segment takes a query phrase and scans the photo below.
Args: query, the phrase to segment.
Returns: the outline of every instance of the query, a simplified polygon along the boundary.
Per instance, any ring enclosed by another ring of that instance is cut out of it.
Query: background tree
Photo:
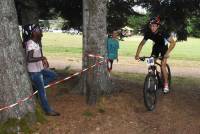
[[[17,12],[19,23],[19,24],[23,25],[30,24],[34,24],[39,23],[39,18],[41,11],[39,11],[43,8],[39,8],[40,4],[38,1],[39,0],[15,0],[15,4],[16,6]]]
[[[200,35],[200,18],[195,16],[191,17],[190,20],[189,18],[187,22],[188,24],[187,29],[188,35],[194,37],[198,37],[199,39]]]
[[[181,40],[186,40],[188,35],[187,29],[188,23],[188,21],[187,20],[194,15],[194,16],[198,17],[200,13],[200,1],[196,0],[150,0],[152,1],[146,0],[137,0],[137,2],[135,3],[147,8],[150,11],[151,15],[151,16],[155,16],[160,15],[162,22],[163,20],[164,25],[164,29],[167,31],[175,31],[178,35],[178,39]]]
[[[64,25],[66,26],[62,29],[76,28],[74,29],[82,30],[82,17],[83,13],[82,11],[83,7],[82,4],[82,0],[49,0],[48,7],[49,5],[50,9],[54,9],[54,13],[59,13],[61,17],[69,21]]]
[[[143,27],[145,26],[147,21],[148,21],[149,17],[148,19],[148,15],[142,15],[136,14],[138,15],[133,15],[129,17],[128,18],[128,23],[127,21],[128,24],[127,25],[132,28],[133,28],[134,35],[135,34],[140,34],[140,32],[141,32]]]
[[[82,66],[83,70],[85,67],[86,69],[88,65],[87,60],[88,62],[88,58],[89,57],[85,56],[86,50],[87,52],[88,36],[88,31],[87,33],[89,18],[89,7],[88,0],[83,0],[83,43],[82,54],[83,52],[82,57]],[[82,75],[80,92],[84,95],[86,95],[87,90],[85,89],[87,88],[86,85],[87,75]]]
[[[160,15],[163,22],[165,23],[164,28],[167,31],[174,31],[178,33],[179,40],[186,40],[188,35],[189,35],[187,26],[193,21],[187,21],[193,17],[199,17],[200,13],[200,1],[196,0],[133,0],[109,0],[107,5],[108,9],[107,20],[108,31],[119,29],[123,27],[128,24],[128,17],[134,15],[138,15],[133,12],[132,7],[135,5],[140,5],[146,8],[149,12],[151,17],[152,16]],[[33,16],[39,16],[40,19],[44,19],[55,18],[56,16],[60,16],[67,20],[67,24],[65,22],[64,29],[74,28],[77,29],[82,30],[82,0],[49,0],[45,1],[35,0],[15,0],[17,6],[18,12],[19,17],[28,18],[28,15],[21,15],[22,13],[31,14],[27,12],[32,12],[33,19],[34,18],[38,18]],[[197,26],[195,29],[199,28],[197,23],[193,26]],[[30,11],[29,9],[34,9]],[[23,20],[28,20],[27,18]],[[39,20],[35,19],[33,20]]]
[[[82,12],[83,4],[81,0],[58,0],[60,1],[51,0],[51,8],[55,8],[56,13],[57,12],[60,12],[60,15],[65,19],[69,21],[70,22],[66,24],[66,28],[72,27],[76,29],[82,30],[82,17],[83,13]],[[131,4],[133,2],[121,0],[110,0],[107,4],[108,11],[107,18],[108,26],[107,24],[108,31],[110,31],[118,29],[124,27],[126,24],[127,26],[127,19],[133,12]]]
[[[63,29],[65,29],[74,28],[82,31],[82,17],[83,13],[82,11],[83,5],[82,0],[49,0],[45,1],[35,0],[25,0],[27,1],[21,0],[15,0],[15,2],[18,8],[17,8],[19,19],[21,25],[24,21],[22,20],[29,20],[28,15],[28,14],[32,14],[33,18],[29,18],[31,19],[38,20],[38,15],[40,19],[50,19],[54,18],[54,19],[59,16],[63,18],[68,21],[65,24]],[[127,20],[128,16],[132,15],[133,11],[132,8],[132,4],[131,0],[127,1],[121,0],[111,0],[107,3],[108,13],[107,19],[108,25],[108,31],[112,31],[114,29],[118,29],[123,27],[127,24]]]
[[[47,28],[48,31],[50,29],[50,25],[49,20],[43,20],[45,21],[40,21],[39,23],[41,27]]]
[[[1,80],[0,89],[0,105],[1,107],[7,105],[12,104],[16,102],[21,99],[31,95],[32,91],[31,85],[29,81],[29,79],[26,68],[25,59],[23,53],[19,31],[16,11],[15,8],[14,1],[12,0],[1,0],[0,3],[0,20],[1,18],[0,25],[0,62],[0,82]],[[0,111],[0,119],[1,123],[6,121],[10,118],[15,118],[19,119],[23,117],[27,114],[29,113],[33,113],[35,111],[34,107],[35,105],[33,99],[29,99],[29,100],[23,103],[23,105],[17,106],[13,108],[4,111]]]
[[[107,4],[108,12],[107,17],[107,21],[108,23],[107,28],[108,32],[113,32],[111,31],[116,30],[120,29],[128,24],[128,17],[134,14],[134,12],[132,8],[133,4],[130,0],[109,0],[109,2]]]

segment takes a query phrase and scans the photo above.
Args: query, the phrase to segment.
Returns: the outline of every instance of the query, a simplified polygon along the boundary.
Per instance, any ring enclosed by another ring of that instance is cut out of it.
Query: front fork
[[[164,87],[163,82],[163,77],[162,79],[163,75],[162,77],[162,72],[157,71],[156,66],[149,66],[148,71],[148,73],[152,75],[152,77],[153,75],[156,81],[156,86],[158,86],[154,88],[157,90],[158,89],[163,89],[164,88],[163,85]]]

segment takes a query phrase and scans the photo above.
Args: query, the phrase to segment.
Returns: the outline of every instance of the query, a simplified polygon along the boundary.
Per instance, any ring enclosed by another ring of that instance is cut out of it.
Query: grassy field
[[[76,57],[80,57],[82,52],[82,36],[78,35],[71,35],[60,33],[44,33],[43,39],[44,49],[45,55],[49,56],[58,57],[69,57],[73,56]]]
[[[45,54],[48,56],[55,57],[81,57],[82,49],[82,36],[78,35],[71,35],[60,33],[44,33],[43,42]],[[178,42],[174,50],[171,55],[171,59],[178,60],[200,61],[200,39],[194,38],[188,38],[188,41],[180,42]],[[141,36],[134,36],[129,38],[125,38],[125,41],[120,41],[120,46],[119,55],[122,57],[133,57],[135,54],[136,49],[142,38]],[[151,41],[148,41],[144,47],[144,48],[141,55],[149,55],[151,51],[152,43]]]

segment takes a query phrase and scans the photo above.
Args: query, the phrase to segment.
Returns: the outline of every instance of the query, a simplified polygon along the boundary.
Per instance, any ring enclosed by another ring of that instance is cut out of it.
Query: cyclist
[[[160,25],[161,25],[160,21],[160,17],[159,16],[157,17],[151,18],[149,22],[148,23],[148,27],[145,33],[144,32],[144,37],[140,43],[137,49],[135,57],[136,60],[139,60],[139,55],[141,51],[143,46],[146,42],[149,39],[153,41],[154,43],[153,48],[152,46],[152,51],[151,56],[158,58],[160,55],[162,58],[161,64],[162,64],[161,68],[163,73],[164,79],[164,93],[168,93],[169,91],[168,81],[168,77],[166,68],[167,60],[169,57],[169,55],[172,50],[175,46],[176,43],[173,35],[166,34],[162,31],[160,31]],[[170,44],[169,46],[168,48],[168,44]]]

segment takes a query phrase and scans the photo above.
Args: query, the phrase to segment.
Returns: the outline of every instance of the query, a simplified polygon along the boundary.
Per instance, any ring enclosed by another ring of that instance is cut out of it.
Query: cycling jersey
[[[161,56],[163,57],[167,51],[168,49],[168,41],[167,41],[169,37],[169,35],[161,32],[154,33],[150,32],[146,32],[144,35],[144,40],[148,41],[147,40],[149,39],[153,41],[154,43],[152,50],[151,56],[153,56],[157,57]]]

